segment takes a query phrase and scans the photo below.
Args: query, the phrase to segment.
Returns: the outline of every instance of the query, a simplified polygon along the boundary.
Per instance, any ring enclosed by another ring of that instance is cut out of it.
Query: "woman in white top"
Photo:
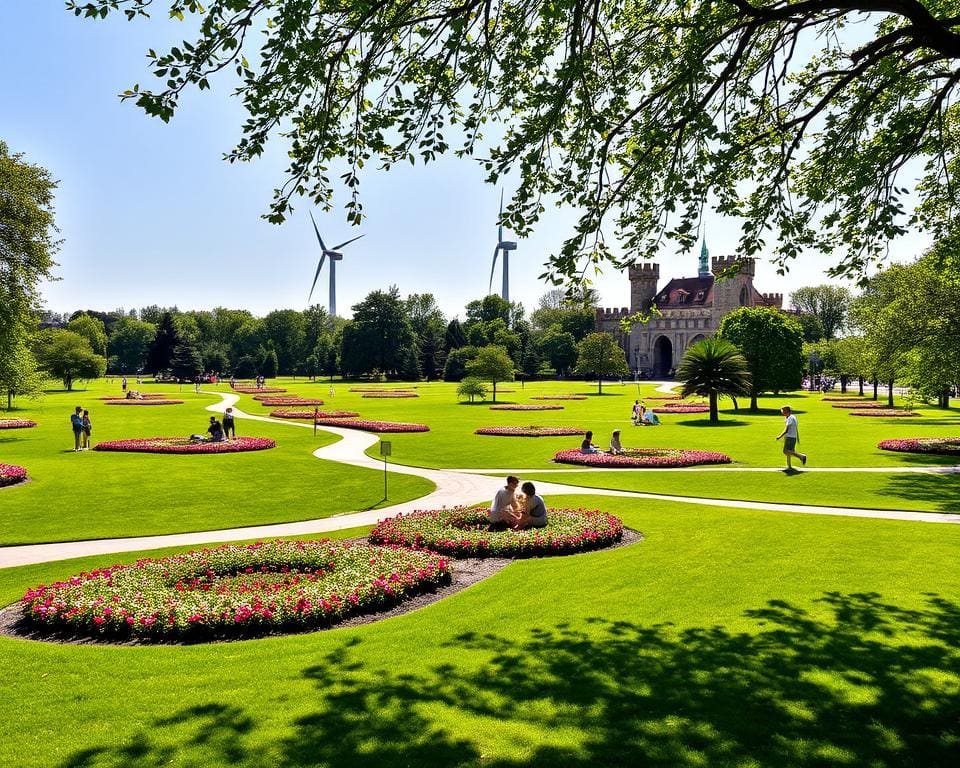
[[[620,428],[613,431],[610,442],[610,454],[615,455],[620,455],[624,453],[624,449],[622,445],[620,436],[621,432]]]

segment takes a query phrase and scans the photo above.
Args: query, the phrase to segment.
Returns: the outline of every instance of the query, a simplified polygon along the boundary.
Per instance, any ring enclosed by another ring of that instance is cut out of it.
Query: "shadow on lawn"
[[[893,474],[889,476],[886,484],[881,492],[898,500],[920,501],[932,503],[937,511],[948,513],[960,513],[960,474],[913,474]],[[894,503],[891,508],[897,508]]]
[[[956,690],[960,666],[960,605],[930,594],[923,609],[907,609],[885,603],[879,594],[827,594],[816,601],[812,613],[779,600],[745,614],[756,623],[755,633],[733,632],[719,626],[679,630],[670,625],[643,626],[599,618],[530,631],[522,638],[477,631],[452,638],[446,646],[461,653],[456,663],[436,663],[425,672],[380,669],[375,658],[366,658],[356,637],[302,672],[315,688],[314,696],[297,701],[316,710],[273,725],[280,738],[255,732],[254,713],[263,705],[276,718],[288,691],[261,691],[271,701],[242,708],[214,703],[187,707],[172,716],[146,723],[139,738],[75,753],[62,766],[242,765],[387,767],[392,766],[645,766],[756,765],[785,766],[869,765],[955,766],[960,744]]]

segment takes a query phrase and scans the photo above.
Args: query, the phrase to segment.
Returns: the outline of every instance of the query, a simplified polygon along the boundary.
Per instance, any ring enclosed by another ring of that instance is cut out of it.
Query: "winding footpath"
[[[430,469],[390,463],[389,470],[393,473],[415,475],[431,481],[437,487],[432,493],[414,500],[377,509],[297,522],[177,534],[15,546],[0,548],[0,568],[55,561],[78,557],[180,546],[204,545],[239,540],[310,535],[375,524],[384,518],[421,509],[430,509],[475,503],[492,497],[503,480],[490,475],[557,474],[585,471],[581,469]],[[934,523],[960,524],[960,514],[864,509],[703,498],[567,485],[562,483],[538,481],[538,491],[552,496],[569,495],[611,496],[750,510],[882,519]],[[324,431],[337,435],[342,439],[312,452],[316,458],[376,470],[383,470],[382,461],[366,455],[365,451],[380,441],[376,435],[360,431],[323,426]],[[310,429],[314,426],[245,413],[237,409],[238,395],[217,392],[220,402],[207,407],[207,411],[222,412],[232,405],[236,418]],[[804,470],[810,472],[866,472],[943,474],[960,472],[960,467],[933,468],[905,467],[901,468],[829,468]],[[694,472],[782,472],[782,468],[728,468],[711,466],[658,471]]]

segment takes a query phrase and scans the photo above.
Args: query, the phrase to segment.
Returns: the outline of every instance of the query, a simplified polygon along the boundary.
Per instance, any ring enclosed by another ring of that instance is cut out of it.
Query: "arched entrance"
[[[701,341],[705,340],[706,337],[702,334],[698,334],[691,339],[688,346],[691,346]]]
[[[673,347],[671,342],[666,336],[659,336],[654,345],[654,378],[658,379],[667,378],[673,366]]]

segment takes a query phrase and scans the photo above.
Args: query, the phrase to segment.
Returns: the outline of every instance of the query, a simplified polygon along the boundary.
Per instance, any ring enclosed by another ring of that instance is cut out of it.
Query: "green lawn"
[[[0,765],[45,766],[429,766],[952,766],[960,753],[960,602],[960,527],[752,512],[658,502],[602,499],[602,506],[645,534],[645,541],[629,547],[573,557],[518,562],[478,585],[420,611],[373,625],[306,635],[186,647],[97,647],[0,639],[5,670],[0,687]],[[30,585],[135,555],[0,570],[0,595],[11,601]],[[558,503],[597,506],[586,496],[551,500]]]
[[[218,455],[163,455],[88,451],[74,454],[69,414],[77,404],[92,410],[93,441],[203,433],[210,416],[203,408],[219,400],[212,395],[194,394],[191,387],[143,385],[141,390],[167,392],[186,403],[168,406],[107,406],[98,397],[119,392],[119,382],[91,384],[87,390],[48,393],[34,408],[30,401],[17,402],[24,408],[9,415],[38,421],[37,428],[0,431],[0,461],[27,467],[31,483],[0,489],[1,545],[172,533],[311,519],[383,505],[382,473],[320,461],[311,455],[314,449],[340,439],[326,433],[290,426],[238,420],[237,433],[274,438],[278,447],[265,451]],[[390,503],[412,499],[430,492],[434,486],[428,480],[392,473],[389,486]]]

